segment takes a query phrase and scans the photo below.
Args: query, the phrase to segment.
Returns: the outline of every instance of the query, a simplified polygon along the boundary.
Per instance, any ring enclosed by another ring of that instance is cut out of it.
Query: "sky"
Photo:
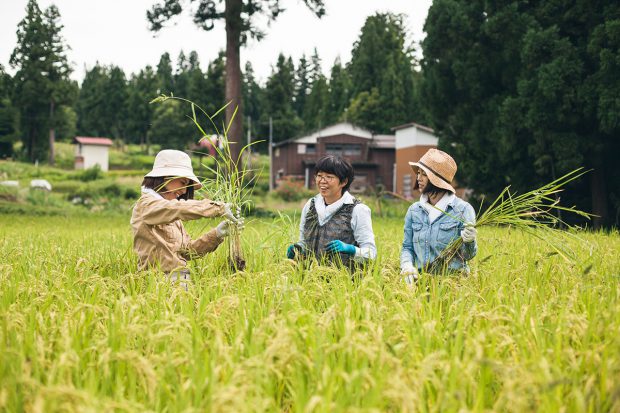
[[[209,62],[217,56],[219,50],[225,50],[225,30],[223,24],[216,25],[212,31],[207,32],[196,27],[186,11],[176,18],[157,34],[149,32],[145,13],[159,0],[37,0],[42,11],[52,3],[59,8],[65,41],[72,48],[67,53],[74,70],[72,78],[81,82],[86,70],[92,68],[96,62],[105,65],[113,64],[121,67],[127,75],[137,72],[147,65],[156,66],[162,53],[169,52],[175,65],[177,56],[182,49],[186,55],[193,50],[198,52],[203,71]],[[315,47],[322,60],[323,70],[327,76],[335,59],[339,57],[344,64],[350,60],[352,46],[358,38],[365,19],[376,12],[404,13],[407,17],[405,21],[410,43],[417,44],[424,38],[423,25],[432,0],[325,0],[326,15],[319,19],[314,16],[301,0],[281,0],[281,5],[287,10],[269,25],[263,21],[262,27],[267,35],[261,42],[251,40],[241,51],[241,64],[250,61],[259,80],[265,81],[271,73],[279,53],[292,57],[296,64],[302,54],[310,57]],[[16,31],[18,23],[24,18],[27,0],[0,0],[0,63],[10,74],[15,73],[8,63],[17,41]]]

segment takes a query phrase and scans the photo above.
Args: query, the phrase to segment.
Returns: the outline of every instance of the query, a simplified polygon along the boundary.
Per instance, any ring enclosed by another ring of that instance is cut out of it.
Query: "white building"
[[[111,139],[98,137],[74,137],[74,144],[76,144],[75,159],[75,169],[88,169],[98,164],[102,171],[108,171],[109,167],[109,148],[113,143]]]

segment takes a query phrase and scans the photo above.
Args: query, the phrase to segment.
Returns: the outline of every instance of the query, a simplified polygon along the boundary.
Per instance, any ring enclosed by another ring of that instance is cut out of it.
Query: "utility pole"
[[[247,170],[251,169],[251,118],[252,117],[248,116],[247,138]]]
[[[270,192],[274,190],[273,173],[273,133],[272,118],[270,115],[269,120],[269,149],[268,147],[269,155],[269,190]]]

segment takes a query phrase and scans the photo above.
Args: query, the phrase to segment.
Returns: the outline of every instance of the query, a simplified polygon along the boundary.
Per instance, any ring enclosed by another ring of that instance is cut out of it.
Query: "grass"
[[[242,238],[250,272],[227,275],[225,248],[192,264],[193,283],[189,292],[170,286],[160,274],[137,272],[127,215],[43,217],[0,215],[0,411],[278,411],[301,412],[326,411],[499,411],[516,412],[547,411],[595,412],[620,410],[620,239],[617,232],[581,234],[593,249],[584,250],[574,245],[580,264],[569,264],[536,238],[505,228],[480,228],[480,250],[470,278],[424,277],[416,288],[407,288],[397,275],[403,218],[374,218],[380,261],[361,282],[352,282],[348,274],[327,267],[304,271],[283,258],[286,245],[296,238],[296,222],[285,215],[275,219],[250,220]],[[214,225],[216,221],[193,221],[186,226],[193,236]]]

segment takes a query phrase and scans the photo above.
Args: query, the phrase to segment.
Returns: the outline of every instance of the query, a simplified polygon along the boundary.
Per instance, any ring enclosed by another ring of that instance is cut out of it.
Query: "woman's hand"
[[[235,223],[237,223],[237,221],[241,219],[241,211],[240,207],[236,207],[236,214],[237,215],[233,214],[232,209],[233,205],[230,203],[225,203],[224,206],[224,211],[222,214],[222,216],[231,221]]]
[[[333,240],[328,243],[326,248],[327,252],[335,252],[348,254],[353,256],[356,252],[355,246],[350,244],[345,243],[339,240]]]
[[[477,231],[472,223],[467,223],[461,232],[461,237],[464,243],[470,243],[476,241]]]
[[[402,268],[400,274],[404,282],[409,285],[412,285],[418,281],[419,275],[418,270],[414,267],[412,263],[406,263]]]

